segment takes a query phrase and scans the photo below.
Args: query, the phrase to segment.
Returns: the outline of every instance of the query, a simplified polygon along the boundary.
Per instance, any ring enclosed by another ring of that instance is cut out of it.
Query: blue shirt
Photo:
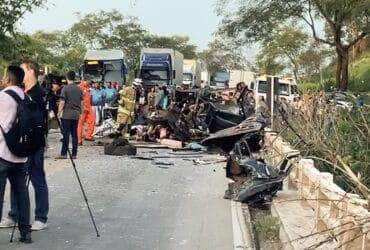
[[[91,100],[92,106],[102,106],[104,104],[104,100],[105,96],[104,91],[100,89],[92,89],[90,93],[91,95]]]
[[[113,88],[107,88],[104,90],[105,98],[105,102],[109,103],[110,102],[114,101],[115,97],[117,93],[117,90]]]

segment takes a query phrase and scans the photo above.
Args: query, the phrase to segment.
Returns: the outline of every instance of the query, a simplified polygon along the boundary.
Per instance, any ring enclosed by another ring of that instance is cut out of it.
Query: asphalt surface
[[[9,244],[10,229],[0,229],[0,249],[36,249],[40,250],[69,249],[211,249],[233,249],[233,237],[230,206],[230,201],[222,199],[227,182],[224,176],[224,163],[201,165],[194,165],[190,160],[176,159],[161,159],[157,161],[175,163],[171,166],[154,165],[152,161],[134,159],[127,157],[104,156],[102,147],[92,146],[84,146],[80,148],[78,159],[76,163],[99,229],[101,237],[97,238],[89,217],[88,212],[77,181],[69,161],[65,160],[53,160],[59,151],[58,136],[52,135],[49,141],[49,149],[47,153],[46,166],[49,186],[50,200],[49,227],[45,231],[33,232],[34,243],[30,245],[24,245],[17,242]],[[144,156],[170,155],[170,149],[139,149],[139,155]],[[213,154],[193,157],[200,160],[211,159],[218,157]],[[9,206],[8,198],[5,198],[4,213],[5,215]],[[32,186],[30,192],[32,204],[34,200]]]

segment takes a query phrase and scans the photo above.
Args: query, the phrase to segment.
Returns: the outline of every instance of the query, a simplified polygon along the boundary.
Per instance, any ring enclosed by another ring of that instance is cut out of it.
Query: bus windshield
[[[194,76],[190,73],[183,73],[183,80],[186,81],[192,81],[193,77]]]
[[[226,72],[216,72],[214,77],[214,81],[219,82],[225,82],[229,81],[229,74]]]
[[[289,84],[279,83],[279,95],[288,96],[289,96]]]

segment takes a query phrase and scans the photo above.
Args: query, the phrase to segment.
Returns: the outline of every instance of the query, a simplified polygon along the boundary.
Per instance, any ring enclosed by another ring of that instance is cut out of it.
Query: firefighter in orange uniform
[[[82,144],[85,125],[87,122],[87,129],[85,135],[85,140],[88,141],[93,141],[92,137],[94,132],[95,124],[95,118],[94,113],[92,109],[91,102],[90,87],[91,83],[86,81],[81,81],[80,86],[80,88],[83,94],[82,109],[82,113],[79,120],[78,127],[78,142],[80,145]]]

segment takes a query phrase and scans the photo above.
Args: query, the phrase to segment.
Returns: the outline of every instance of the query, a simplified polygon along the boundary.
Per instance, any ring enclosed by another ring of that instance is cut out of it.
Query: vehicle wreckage
[[[183,89],[176,89],[173,97],[173,101],[166,111],[158,111],[149,115],[145,115],[149,127],[161,129],[162,128],[167,128],[167,138],[178,140],[184,142],[195,141],[199,142],[205,138],[210,134],[228,128],[238,125],[252,115],[253,111],[252,105],[242,98],[232,103],[225,104],[216,99],[212,98],[210,93],[205,90]],[[146,134],[141,139],[153,141],[153,137]],[[241,95],[246,95],[247,87]],[[154,138],[161,139],[159,133]]]
[[[224,152],[228,154],[228,158],[226,168],[226,177],[231,179],[235,182],[229,184],[229,188],[225,193],[225,198],[247,203],[250,204],[262,203],[271,200],[278,190],[282,190],[283,181],[290,171],[292,165],[291,161],[299,155],[298,151],[285,156],[284,160],[276,166],[272,166],[265,163],[263,159],[258,158],[258,152],[264,148],[263,137],[265,125],[264,119],[252,116],[238,125],[218,132],[203,140],[202,144],[206,146],[215,146],[221,148]]]
[[[284,178],[289,174],[293,160],[298,157],[298,152],[287,155],[281,163],[276,166],[269,165],[259,156],[264,146],[264,130],[266,126],[266,119],[253,113],[250,103],[242,98],[233,103],[226,104],[215,101],[208,96],[194,90],[182,90],[176,92],[175,99],[167,110],[158,112],[146,117],[147,125],[134,126],[131,132],[140,140],[157,142],[173,140],[179,142],[180,146],[187,142],[200,142],[204,147],[221,149],[228,157],[226,167],[226,177],[234,181],[225,192],[225,198],[232,199],[250,204],[262,203],[271,200],[278,190],[282,189]],[[116,140],[110,145],[106,145],[106,153],[113,154],[136,154],[125,140]],[[241,96],[245,96],[245,89]]]
[[[229,157],[226,168],[226,176],[235,182],[229,184],[229,189],[225,191],[225,198],[247,203],[251,205],[263,203],[267,201],[271,201],[273,196],[276,195],[277,191],[282,190],[283,184],[283,180],[289,175],[292,165],[292,160],[298,157],[299,152],[287,155],[277,166],[268,165],[261,159],[255,159],[250,156],[243,156],[233,150]],[[234,146],[240,147],[239,142]]]

